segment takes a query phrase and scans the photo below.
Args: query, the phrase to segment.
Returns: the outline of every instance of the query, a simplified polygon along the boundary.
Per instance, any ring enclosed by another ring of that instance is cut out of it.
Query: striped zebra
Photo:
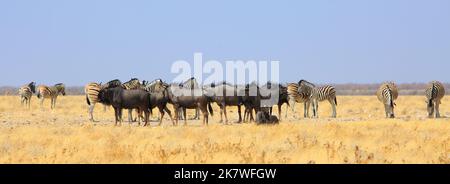
[[[434,113],[436,118],[440,118],[439,106],[440,106],[442,98],[445,96],[445,90],[444,86],[441,82],[435,81],[431,81],[433,82],[430,82],[425,92],[426,98],[427,107],[428,113],[429,118],[433,118]]]
[[[157,79],[151,82],[145,81],[145,79],[142,83],[143,88],[142,86],[142,88],[147,91],[150,92],[154,93],[155,92],[159,92],[164,89],[165,88],[163,88],[165,84],[162,80],[163,79]]]
[[[288,83],[287,85],[288,103],[291,108],[291,110],[295,117],[296,112],[295,105],[296,107],[296,103],[304,103],[304,118],[308,118],[309,116],[309,110],[311,102],[310,99],[311,91],[307,90],[306,90],[301,93],[299,93],[299,84],[297,83]],[[286,109],[286,119],[288,115],[288,112]]]
[[[127,90],[140,89],[142,89],[143,86],[142,85],[139,80],[140,79],[134,78],[131,79],[131,80],[122,84],[122,87]]]
[[[395,102],[395,101],[398,97],[398,89],[395,83],[393,82],[384,82],[379,88],[377,92],[377,96],[378,100],[384,104],[385,108],[386,119],[387,118],[395,118],[394,110]]]
[[[99,100],[98,96],[101,89],[103,89],[101,84],[96,83],[92,82],[93,83],[87,83],[89,84],[85,85],[85,90],[86,100],[89,107],[89,112],[90,120],[91,122],[95,122],[93,115],[93,113],[96,103],[100,103]],[[106,105],[104,105],[104,109],[106,110]]]
[[[37,91],[37,96],[41,101],[41,106],[42,108],[45,99],[47,98],[51,99],[51,109],[55,108],[56,106],[56,101],[59,94],[61,94],[64,96],[66,95],[65,90],[65,85],[61,83],[60,83],[50,87],[43,85],[38,86]]]
[[[31,99],[33,94],[36,93],[36,89],[35,82],[32,82],[28,84],[23,86],[19,89],[19,93],[21,100],[21,104],[23,107],[24,103],[29,109],[31,105]]]
[[[337,104],[336,91],[334,87],[329,85],[326,85],[321,87],[317,87],[313,84],[305,80],[301,80],[299,83],[299,87],[298,92],[300,94],[304,93],[302,94],[310,93],[310,97],[309,100],[311,101],[313,109],[313,116],[314,118],[318,118],[318,104],[323,101],[328,100],[332,107],[332,118],[336,118],[337,116],[336,108]]]

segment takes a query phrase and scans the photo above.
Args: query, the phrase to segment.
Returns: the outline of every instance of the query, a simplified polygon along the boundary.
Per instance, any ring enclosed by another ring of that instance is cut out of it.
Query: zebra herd
[[[95,105],[99,103],[104,105],[106,110],[107,105],[112,105],[116,102],[109,101],[105,99],[104,93],[110,89],[120,88],[121,90],[138,91],[144,92],[149,94],[149,103],[148,107],[150,111],[155,108],[158,108],[160,113],[159,122],[160,126],[166,112],[169,115],[174,125],[178,125],[178,120],[187,120],[186,113],[186,109],[195,109],[196,113],[194,119],[199,119],[201,111],[203,115],[203,123],[208,124],[208,114],[214,114],[210,104],[215,103],[220,107],[221,122],[228,123],[226,106],[238,106],[238,111],[239,119],[238,123],[242,122],[255,121],[252,113],[265,112],[272,114],[272,106],[278,105],[278,115],[281,120],[281,109],[282,105],[287,104],[287,110],[290,106],[292,112],[296,115],[295,108],[296,103],[304,103],[304,118],[318,118],[318,112],[319,102],[327,101],[331,104],[332,111],[331,118],[337,118],[337,104],[336,90],[332,85],[327,85],[318,87],[314,84],[305,80],[301,80],[297,83],[288,83],[286,86],[281,84],[273,84],[269,82],[262,88],[256,83],[248,84],[244,86],[232,85],[225,82],[217,84],[213,84],[204,86],[200,86],[196,79],[192,78],[182,83],[172,84],[165,83],[162,79],[157,79],[153,81],[141,81],[137,78],[133,78],[127,82],[123,83],[119,80],[113,80],[104,84],[100,83],[87,83],[84,90],[88,106],[89,120],[95,122],[93,114]],[[51,109],[56,108],[56,101],[59,95],[66,95],[65,90],[65,85],[61,83],[50,86],[40,85],[36,87],[36,83],[32,82],[19,88],[19,95],[21,99],[21,104],[30,107],[32,95],[35,93],[42,107],[45,99],[51,99]],[[442,99],[445,95],[445,89],[443,84],[437,81],[431,81],[425,91],[428,115],[431,119],[433,117],[440,118],[439,108]],[[386,118],[395,118],[394,110],[395,102],[399,95],[399,91],[397,85],[393,82],[384,82],[379,88],[376,94],[379,101],[384,104]],[[278,85],[279,95],[277,103],[263,106],[261,102],[266,97],[259,92],[261,89],[271,89],[274,85]],[[148,120],[142,116],[142,109],[135,109],[128,109],[128,118],[129,122],[139,122],[143,119]],[[172,104],[175,111],[175,115],[173,118],[171,111],[167,108],[167,104]],[[189,95],[178,96],[174,95],[177,90],[183,90],[177,92],[188,92]],[[122,121],[121,116],[121,107],[116,114],[116,121]],[[257,94],[252,96],[249,92],[252,87],[258,90]],[[244,113],[244,117],[241,116],[241,105],[245,108]],[[137,118],[132,119],[133,110],[137,112]],[[195,91],[200,91],[200,96],[194,95]],[[310,116],[310,111],[312,105],[312,116]],[[223,122],[223,114],[226,118]],[[288,116],[288,109],[285,116]]]
[[[40,85],[36,87],[35,82],[32,82],[28,84],[19,88],[19,93],[21,100],[21,104],[30,107],[32,94],[36,93],[37,98],[41,100],[40,101],[41,106],[43,106],[44,100],[47,99],[51,99],[51,109],[55,108],[56,106],[56,101],[59,94],[66,95],[65,90],[65,85],[61,83],[56,84],[53,86]]]

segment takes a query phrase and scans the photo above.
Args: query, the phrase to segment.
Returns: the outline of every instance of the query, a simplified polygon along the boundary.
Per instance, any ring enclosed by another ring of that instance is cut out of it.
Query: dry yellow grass
[[[101,121],[93,124],[88,121],[87,108],[84,97],[80,96],[59,97],[56,110],[50,110],[48,100],[44,109],[40,108],[34,97],[31,111],[20,106],[19,97],[2,97],[0,99],[0,163],[445,163],[450,164],[450,118],[434,119],[427,119],[424,97],[400,97],[397,104],[396,114],[398,118],[393,120],[385,120],[383,106],[377,101],[375,96],[367,97],[338,97],[338,119],[327,119],[330,114],[330,105],[321,102],[320,119],[297,119],[289,111],[289,117],[276,126],[258,126],[251,124],[222,125],[217,123],[219,118],[218,109],[214,105],[216,113],[208,127],[202,127],[200,121],[190,121],[187,127],[173,127],[167,119],[162,127],[156,127],[154,122],[152,127],[138,127],[125,123],[120,127],[113,127],[113,112],[111,108],[104,112],[101,104],[96,107],[95,118]],[[445,98],[441,107],[441,115],[450,117],[450,98]],[[231,120],[237,120],[236,109],[230,109]],[[303,107],[297,104],[298,118],[302,117]]]

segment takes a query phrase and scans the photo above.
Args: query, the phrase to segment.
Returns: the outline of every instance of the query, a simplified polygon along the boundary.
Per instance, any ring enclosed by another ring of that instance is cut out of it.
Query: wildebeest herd
[[[318,103],[327,100],[332,106],[332,119],[337,117],[336,107],[338,104],[335,87],[328,85],[318,87],[314,84],[305,80],[301,80],[297,83],[289,83],[285,85],[268,82],[262,86],[254,83],[243,85],[233,85],[225,82],[200,85],[194,77],[182,83],[175,83],[169,84],[160,79],[149,82],[134,78],[124,83],[117,79],[104,83],[90,83],[85,86],[86,101],[89,106],[90,121],[94,121],[93,112],[96,103],[114,107],[115,126],[122,122],[122,109],[128,110],[128,122],[144,122],[144,126],[148,126],[149,117],[153,109],[157,108],[160,114],[159,119],[160,126],[166,113],[170,118],[174,126],[178,125],[179,120],[184,120],[185,126],[187,122],[186,110],[191,109],[196,111],[194,119],[198,119],[201,111],[203,124],[208,125],[209,115],[214,115],[212,104],[217,104],[220,108],[220,122],[228,124],[227,107],[234,106],[238,109],[238,123],[245,122],[255,122],[259,124],[277,124],[281,118],[281,108],[285,103],[295,115],[295,103],[304,103],[304,118],[310,118],[309,111],[312,105],[312,118],[318,118]],[[37,87],[34,81],[18,89],[22,105],[30,106],[32,95],[36,94],[42,106],[45,99],[51,99],[51,109],[55,108],[58,95],[65,95],[65,85],[61,83],[50,86],[41,85]],[[429,117],[440,118],[439,106],[445,94],[445,89],[442,83],[433,80],[425,90],[427,108]],[[387,118],[394,118],[395,101],[399,95],[399,90],[394,82],[385,82],[380,87],[376,94],[379,101],[383,103]],[[271,114],[274,105],[278,105],[278,117]],[[173,116],[167,105],[172,105],[175,112]],[[137,117],[133,119],[133,110],[137,111]],[[242,117],[242,107],[244,107],[244,114]]]

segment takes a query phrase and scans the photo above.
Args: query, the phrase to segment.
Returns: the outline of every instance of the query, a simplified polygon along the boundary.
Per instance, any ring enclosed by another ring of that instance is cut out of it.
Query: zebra
[[[304,103],[304,118],[308,118],[309,116],[309,110],[311,102],[310,99],[311,94],[311,90],[309,89],[305,90],[301,93],[299,93],[299,83],[288,83],[287,86],[288,102],[289,106],[287,108],[290,106],[291,107],[291,111],[295,114],[294,115],[296,114],[295,110],[296,111],[295,107],[296,103]],[[288,115],[288,110],[286,110],[286,119]]]
[[[140,79],[134,78],[131,79],[131,80],[122,84],[122,87],[127,90],[140,89],[142,89],[142,85],[139,80]]]
[[[23,86],[19,89],[19,94],[21,98],[21,105],[23,106],[24,104],[28,106],[29,109],[31,105],[31,99],[33,94],[36,93],[36,89],[35,82],[32,82],[28,84]]]
[[[326,85],[321,87],[317,87],[313,84],[305,80],[301,80],[299,83],[299,87],[298,92],[299,94],[306,93],[311,93],[309,97],[309,101],[311,101],[313,109],[313,116],[314,118],[318,118],[318,103],[323,101],[328,100],[332,107],[332,118],[336,118],[337,116],[336,108],[337,104],[336,91],[334,87],[329,85]]]
[[[142,83],[142,89],[143,89],[149,92],[159,92],[164,89],[163,87],[165,84],[162,79],[157,79],[151,82],[145,81],[145,79]]]
[[[397,85],[393,82],[384,82],[379,88],[377,92],[377,96],[378,100],[384,104],[385,108],[386,118],[395,118],[394,110],[395,102],[395,101],[398,97],[398,90]]]
[[[54,109],[56,106],[56,101],[59,94],[61,94],[64,96],[66,95],[65,90],[65,85],[62,83],[58,83],[51,87],[50,87],[43,85],[38,86],[37,91],[37,96],[41,101],[41,107],[43,107],[44,100],[47,98],[50,98],[51,100],[51,109]]]
[[[95,122],[93,115],[93,111],[96,104],[96,103],[100,103],[99,100],[98,96],[101,89],[103,89],[105,88],[102,88],[102,84],[101,84],[93,82],[91,83],[87,83],[89,84],[85,85],[85,94],[87,103],[89,106],[89,110],[90,120],[91,122]],[[104,105],[104,109],[106,110],[106,105]]]
[[[433,81],[431,82],[430,82],[426,90],[425,91],[426,99],[428,114],[429,118],[432,118],[434,113],[436,118],[440,118],[439,106],[440,106],[442,98],[445,96],[445,90],[444,86],[441,82],[437,81]]]

